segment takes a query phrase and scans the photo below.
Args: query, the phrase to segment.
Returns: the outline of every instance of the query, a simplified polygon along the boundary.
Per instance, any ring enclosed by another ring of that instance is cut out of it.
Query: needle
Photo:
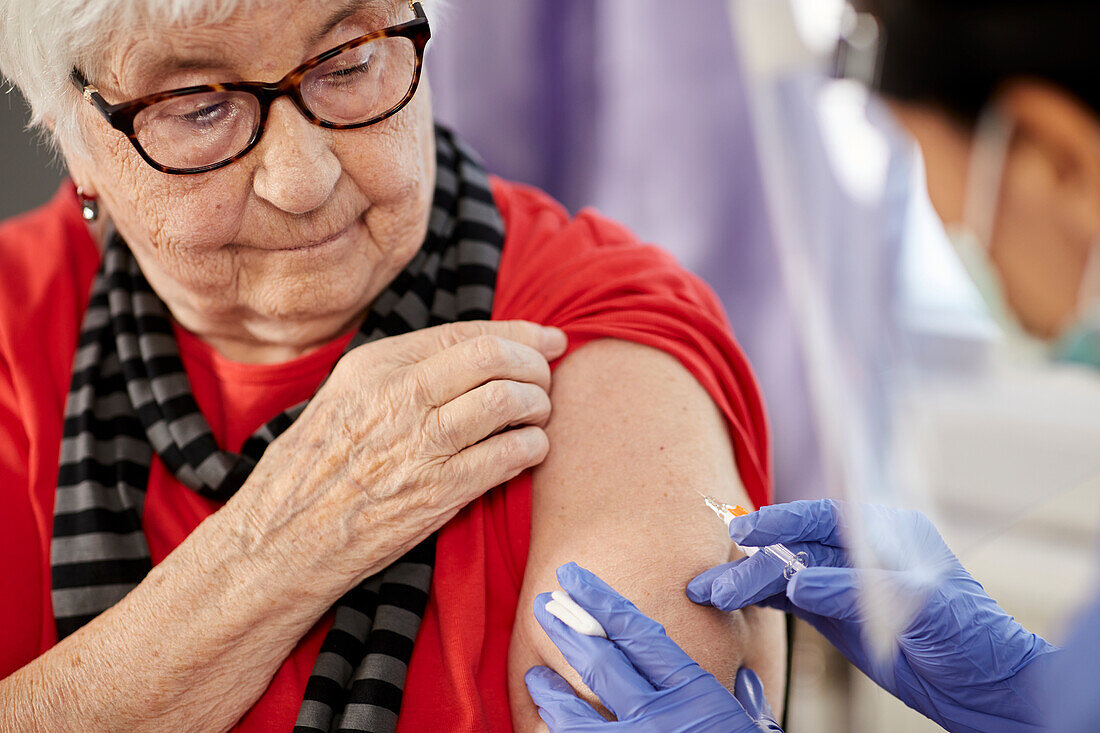
[[[784,577],[788,579],[801,570],[807,568],[808,556],[805,552],[795,553],[785,546],[779,543],[758,548],[756,547],[737,545],[750,557],[760,550],[784,564]],[[730,505],[697,491],[711,510],[724,521],[728,528],[734,518],[744,516],[751,513],[740,505]]]

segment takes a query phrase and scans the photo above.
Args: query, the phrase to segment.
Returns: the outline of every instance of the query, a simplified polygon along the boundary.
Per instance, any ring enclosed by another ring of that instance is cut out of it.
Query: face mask
[[[1054,347],[1053,354],[1057,360],[1088,365],[1100,370],[1100,239],[1092,245],[1078,294],[1078,316],[1076,322],[1069,326]]]
[[[992,262],[990,251],[1003,175],[1013,132],[1011,124],[991,106],[981,116],[976,126],[967,174],[962,223],[944,224],[947,236],[981,297],[990,317],[1004,334],[1004,346],[1013,353],[1031,355],[1039,354],[1047,348],[1041,342],[1028,334],[1008,303],[1002,278]]]

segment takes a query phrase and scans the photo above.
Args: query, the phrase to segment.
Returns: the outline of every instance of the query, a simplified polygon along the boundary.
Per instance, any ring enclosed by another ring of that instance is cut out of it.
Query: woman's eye
[[[158,116],[163,120],[194,127],[208,127],[222,122],[233,114],[233,105],[231,101],[223,98],[208,98],[204,99],[179,100],[160,109]]]
[[[372,73],[374,68],[373,57],[365,60],[360,63],[333,69],[325,74],[325,78],[331,81],[338,83],[346,82],[355,80],[361,77],[367,76]]]
[[[226,106],[223,102],[216,105],[212,105],[184,114],[183,119],[189,122],[211,122],[223,116],[223,111]]]

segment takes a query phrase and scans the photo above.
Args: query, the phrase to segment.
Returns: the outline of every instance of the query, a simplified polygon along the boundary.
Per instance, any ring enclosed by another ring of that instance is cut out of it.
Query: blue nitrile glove
[[[580,698],[560,675],[546,667],[536,666],[527,671],[525,681],[540,714],[552,733],[576,733],[626,731],[642,733],[762,733],[782,733],[766,700],[758,677],[748,669],[739,670],[735,685],[736,698],[667,636],[663,628],[591,572],[571,563],[557,569],[560,586],[602,625],[609,638],[585,636],[575,631],[544,609],[551,595],[541,593],[534,602],[535,615],[540,624],[587,685],[618,720],[606,721],[590,704]]]
[[[1100,595],[1096,595],[1075,620],[1070,635],[1066,640],[1063,652],[1052,669],[1052,674],[1047,686],[1049,705],[1048,727],[1050,731],[1060,733],[1084,733],[1096,731],[1100,715],[1100,697],[1096,693],[1096,673],[1100,665]]]
[[[794,552],[807,552],[810,566],[785,581],[780,563],[762,552],[707,571],[688,583],[688,598],[729,611],[756,604],[792,612],[815,627],[852,662],[887,691],[951,731],[1031,731],[1041,724],[1042,679],[1057,650],[1037,635],[1029,633],[996,603],[959,563],[928,518],[920,513],[877,506],[848,504],[826,501],[802,501],[766,507],[730,523],[730,537],[741,545],[758,547],[781,542]],[[871,652],[864,635],[863,588],[873,583],[892,609],[911,618],[894,640],[896,653],[883,662]],[[842,538],[848,521],[858,521],[881,567],[854,569]]]

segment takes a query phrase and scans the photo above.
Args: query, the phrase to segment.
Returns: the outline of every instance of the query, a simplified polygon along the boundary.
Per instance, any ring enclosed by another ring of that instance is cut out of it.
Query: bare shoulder
[[[532,664],[548,664],[580,687],[580,682],[536,624],[530,609],[535,594],[556,588],[555,569],[564,562],[575,561],[597,573],[661,623],[678,643],[729,686],[740,664],[749,660],[768,686],[771,698],[778,701],[783,667],[782,617],[769,611],[726,614],[692,604],[683,594],[687,581],[700,571],[729,559],[732,546],[722,526],[700,502],[697,490],[743,503],[748,499],[740,481],[726,422],[706,391],[674,357],[649,347],[611,339],[592,342],[569,356],[556,370],[552,393],[554,412],[548,427],[552,451],[534,475],[531,543],[508,665],[514,722],[519,730],[536,728],[539,720],[521,679]]]

